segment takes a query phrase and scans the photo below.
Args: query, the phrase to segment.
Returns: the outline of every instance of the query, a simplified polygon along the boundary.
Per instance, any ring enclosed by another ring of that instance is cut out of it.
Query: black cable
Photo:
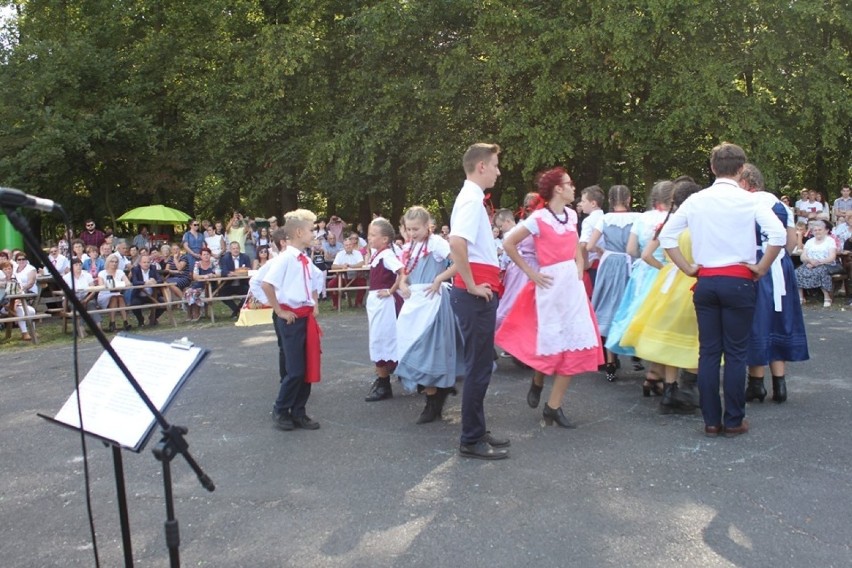
[[[85,429],[83,423],[83,417],[80,392],[80,382],[78,356],[79,338],[78,330],[79,326],[76,306],[72,305],[72,324],[73,328],[72,335],[73,374],[75,388],[74,392],[77,393],[77,409],[80,428],[80,437],[83,459],[85,494],[86,507],[95,563],[96,568],[100,568],[99,556],[91,497],[91,485]],[[55,208],[61,213],[66,225],[66,236],[69,234],[73,236],[73,228],[65,211],[62,207],[56,204]],[[70,284],[72,294],[76,295],[76,282],[72,261]]]

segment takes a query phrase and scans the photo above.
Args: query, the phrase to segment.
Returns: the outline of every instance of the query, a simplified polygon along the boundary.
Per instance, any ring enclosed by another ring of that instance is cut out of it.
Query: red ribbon
[[[294,308],[290,307],[285,304],[279,304],[282,309],[293,312],[297,318],[307,318],[305,354],[306,364],[305,383],[312,383],[320,382],[321,376],[321,340],[322,332],[314,315],[314,306],[306,306],[299,308]]]

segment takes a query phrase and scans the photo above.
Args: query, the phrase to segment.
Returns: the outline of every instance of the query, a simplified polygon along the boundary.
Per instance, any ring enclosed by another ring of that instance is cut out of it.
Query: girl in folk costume
[[[603,360],[597,324],[582,282],[583,272],[582,252],[578,249],[577,217],[575,212],[566,206],[574,200],[574,185],[568,173],[560,166],[542,174],[538,182],[539,194],[546,206],[535,211],[512,232],[504,243],[508,254],[530,280],[523,289],[496,334],[496,341],[515,357],[535,370],[526,402],[535,409],[539,404],[545,375],[554,375],[554,385],[543,411],[544,424],[550,425],[554,422],[565,429],[573,427],[562,411],[562,400],[574,374],[596,370]],[[529,235],[533,235],[539,271],[534,270],[519,253],[518,244]]]
[[[416,206],[409,209],[403,217],[404,228],[409,239],[402,249],[403,276],[400,282],[400,293],[405,300],[396,322],[396,335],[398,358],[396,373],[401,379],[405,390],[423,390],[426,395],[426,405],[417,421],[418,424],[431,422],[441,417],[443,406],[449,393],[453,392],[457,376],[464,373],[458,367],[461,362],[457,354],[462,352],[461,339],[445,282],[455,274],[455,267],[449,267],[450,243],[429,231],[429,212],[422,207]]]
[[[661,225],[641,255],[644,261],[660,269],[643,304],[635,314],[620,340],[622,348],[632,348],[639,357],[662,366],[662,373],[665,383],[659,410],[665,414],[676,412],[693,412],[697,403],[695,388],[697,377],[695,373],[698,365],[698,335],[697,320],[692,299],[692,290],[695,280],[682,272],[672,263],[660,264],[654,253],[659,247],[658,237]],[[689,196],[702,189],[691,180],[684,180],[676,183],[672,203],[672,211],[676,210]],[[692,248],[690,235],[687,229],[679,237],[680,248],[687,255]],[[685,389],[679,390],[677,380],[678,369],[683,369],[682,380]],[[657,391],[656,386],[648,380],[643,387]],[[686,257],[688,262],[693,263],[691,256]]]
[[[502,322],[512,307],[519,293],[529,281],[523,270],[515,262],[509,262],[505,269],[503,280],[504,287],[496,317],[496,327],[499,328]],[[521,256],[534,272],[538,271],[539,267],[535,252],[534,238],[530,233],[515,246]],[[521,218],[527,217],[527,213],[541,207],[540,196],[533,192],[526,195]],[[516,229],[512,227],[510,231],[504,233],[504,239]],[[494,222],[500,219],[500,212]]]
[[[370,356],[375,365],[376,378],[365,400],[371,402],[392,398],[390,375],[396,367],[397,363],[396,319],[402,305],[402,298],[396,293],[403,276],[403,265],[392,249],[394,230],[390,222],[383,218],[375,218],[368,228],[368,241],[373,253],[370,261],[369,290],[366,306],[368,318]]]
[[[616,185],[610,188],[608,196],[610,211],[599,219],[587,244],[588,251],[594,249],[601,237],[605,238],[605,246],[596,276],[592,299],[592,305],[595,311],[600,331],[604,340],[607,336],[616,310],[626,289],[631,270],[633,260],[627,252],[627,245],[632,225],[638,215],[630,211],[631,194],[625,185]],[[606,356],[606,379],[611,382],[616,380],[616,354],[607,351]]]
[[[787,244],[772,264],[768,276],[757,280],[755,310],[747,357],[748,365],[748,383],[745,394],[746,403],[756,399],[762,403],[767,394],[764,384],[765,366],[769,366],[772,377],[773,401],[781,403],[787,400],[785,369],[787,361],[804,361],[809,359],[807,340],[793,263],[788,253],[796,247],[797,239],[794,219],[791,211],[772,194],[764,190],[763,174],[753,165],[746,162],[739,179],[740,186],[753,193],[760,203],[770,207],[787,229]],[[768,237],[757,224],[757,261],[762,258]]]
[[[621,345],[620,341],[624,332],[636,313],[644,303],[660,269],[666,261],[664,251],[657,247],[653,255],[652,264],[639,258],[634,262],[628,284],[611,324],[605,346],[607,350],[618,355],[636,356],[633,348]],[[655,183],[650,194],[651,208],[639,216],[632,226],[627,245],[627,252],[632,257],[639,257],[660,226],[664,223],[671,206],[674,183],[667,180]],[[662,367],[655,364],[648,372],[643,388],[644,395],[649,397],[652,391],[661,396],[663,391],[662,382]]]

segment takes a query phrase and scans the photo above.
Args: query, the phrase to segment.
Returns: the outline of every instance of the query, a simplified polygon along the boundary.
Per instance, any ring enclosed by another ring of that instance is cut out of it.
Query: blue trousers
[[[756,289],[754,281],[741,278],[716,276],[699,278],[694,291],[694,302],[698,324],[699,346],[698,384],[702,414],[707,426],[739,427],[745,415],[745,392],[747,372],[747,355],[756,299]],[[719,389],[721,360],[723,353],[725,360],[723,381],[725,402],[723,419]]]
[[[306,367],[306,340],[307,318],[297,318],[294,323],[288,324],[273,313],[273,322],[277,337],[279,350],[279,366],[280,384],[279,393],[274,405],[274,412],[279,413],[289,412],[293,417],[306,416],[305,406],[311,392],[311,383],[305,383]]]
[[[461,444],[474,444],[483,438],[486,433],[484,406],[484,399],[492,376],[496,314],[499,301],[495,293],[491,301],[470,294],[464,289],[454,287],[451,291],[451,304],[459,325],[464,345],[463,355],[465,374],[462,396],[462,431],[460,440]]]

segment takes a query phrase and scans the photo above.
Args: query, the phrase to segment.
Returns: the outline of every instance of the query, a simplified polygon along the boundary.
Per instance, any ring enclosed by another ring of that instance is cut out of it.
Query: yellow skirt
[[[657,277],[645,302],[635,315],[620,341],[621,345],[633,347],[637,356],[645,360],[679,368],[692,369],[698,367],[698,334],[697,321],[693,301],[692,287],[696,280],[685,275],[672,263],[663,267]],[[667,290],[663,291],[668,278],[673,278]],[[675,270],[676,274],[670,277],[670,272]]]

